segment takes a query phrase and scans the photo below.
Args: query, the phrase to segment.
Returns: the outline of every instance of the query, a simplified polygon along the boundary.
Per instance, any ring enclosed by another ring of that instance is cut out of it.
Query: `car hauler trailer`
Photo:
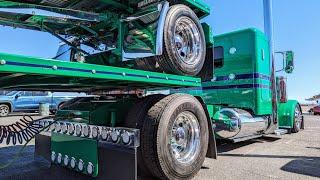
[[[3,89],[71,91],[91,92],[94,96],[74,99],[64,104],[53,118],[30,122],[28,128],[46,129],[36,136],[36,154],[44,157],[52,163],[53,170],[60,172],[74,172],[90,177],[113,179],[136,179],[138,174],[163,179],[189,179],[196,175],[204,161],[205,157],[217,158],[215,137],[236,142],[258,137],[275,132],[281,132],[278,128],[285,129],[289,132],[298,132],[302,126],[303,119],[300,106],[297,101],[288,101],[286,97],[286,88],[284,78],[279,77],[276,81],[272,58],[273,52],[270,40],[258,30],[250,29],[229,33],[215,37],[215,45],[213,45],[213,36],[209,26],[205,24],[200,25],[198,18],[202,18],[209,14],[210,8],[200,0],[162,1],[52,1],[0,1],[0,24],[17,27],[49,32],[71,47],[69,61],[63,61],[30,57],[0,53],[0,86]],[[24,130],[5,128],[1,125],[1,141],[14,144],[22,142],[26,135]],[[293,69],[293,52],[283,52],[286,72],[291,73]],[[146,95],[163,90],[170,93],[164,95],[159,93]],[[80,45],[90,46],[92,54]],[[67,169],[71,171],[60,171]]]

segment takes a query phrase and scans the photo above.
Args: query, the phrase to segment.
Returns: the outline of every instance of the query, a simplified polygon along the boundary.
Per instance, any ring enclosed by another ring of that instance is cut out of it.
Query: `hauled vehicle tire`
[[[147,58],[143,59],[137,61],[137,66],[145,70],[159,71],[163,71],[167,73],[171,73],[181,75],[185,75],[194,76],[198,74],[201,70],[203,66],[205,61],[206,49],[206,45],[204,32],[202,27],[200,21],[195,13],[187,6],[179,4],[171,6],[166,18],[165,22],[164,31],[164,50],[163,55],[151,58]]]
[[[0,107],[0,117],[5,117],[9,115],[10,111],[10,107],[9,106],[5,104],[1,104]]]
[[[159,99],[155,98],[148,109],[143,119],[138,126],[141,131],[141,143],[140,148],[141,152],[139,162],[143,162],[144,169],[153,176],[160,179],[188,179],[194,177],[200,169],[204,161],[208,147],[208,141],[209,137],[208,132],[208,126],[206,114],[200,102],[195,98],[193,96],[181,94],[173,94]]]
[[[299,105],[296,105],[295,110],[294,125],[292,131],[294,133],[298,133],[300,131],[302,123],[302,113],[301,109]]]

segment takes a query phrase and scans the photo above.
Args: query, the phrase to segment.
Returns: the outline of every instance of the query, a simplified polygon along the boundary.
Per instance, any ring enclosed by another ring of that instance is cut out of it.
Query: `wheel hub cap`
[[[182,17],[177,20],[176,24],[174,37],[176,53],[177,53],[181,61],[182,61],[187,64],[192,65],[196,64],[201,59],[202,43],[200,33],[197,26],[196,25],[190,18],[186,17]]]
[[[183,163],[189,163],[193,161],[197,156],[200,151],[200,126],[196,117],[193,113],[186,111],[181,113],[180,113],[175,120],[173,126],[171,130],[170,150],[171,154],[178,162]]]

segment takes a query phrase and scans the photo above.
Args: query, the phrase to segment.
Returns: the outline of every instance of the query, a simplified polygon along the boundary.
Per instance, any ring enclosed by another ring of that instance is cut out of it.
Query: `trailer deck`
[[[50,59],[39,58],[0,53],[0,89],[38,90],[45,91],[77,91],[86,92],[102,90],[122,90],[145,89],[152,89],[164,87],[168,88],[189,87],[196,87],[201,86],[201,79],[192,77],[173,75],[161,73],[138,70],[133,69],[99,65],[74,62],[68,62]]]

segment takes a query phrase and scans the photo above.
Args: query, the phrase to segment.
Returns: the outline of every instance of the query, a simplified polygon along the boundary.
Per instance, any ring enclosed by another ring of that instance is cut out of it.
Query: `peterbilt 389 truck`
[[[108,0],[95,1],[89,0],[71,1],[53,0],[33,1],[14,0],[16,1],[0,1],[0,24],[10,26],[48,32],[58,38],[71,48],[57,55],[57,59],[64,53],[68,53],[69,61],[30,57],[0,53],[0,88],[5,89],[57,91],[78,91],[91,93],[92,96],[74,99],[63,104],[54,117],[28,122],[25,127],[13,128],[1,126],[0,141],[15,144],[36,139],[35,154],[51,162],[52,171],[88,178],[92,177],[104,179],[136,179],[139,175],[160,179],[190,179],[198,173],[206,157],[217,158],[216,139],[220,139],[237,142],[260,137],[268,134],[297,133],[303,128],[303,118],[298,101],[287,99],[285,77],[276,77],[274,53],[272,41],[271,4],[269,0],[264,0],[266,33],[250,28],[213,37],[212,28],[199,20],[209,15],[210,7],[201,0],[158,0],[142,1]],[[294,56],[292,51],[282,52],[284,59],[284,71],[291,74],[294,69]]]

